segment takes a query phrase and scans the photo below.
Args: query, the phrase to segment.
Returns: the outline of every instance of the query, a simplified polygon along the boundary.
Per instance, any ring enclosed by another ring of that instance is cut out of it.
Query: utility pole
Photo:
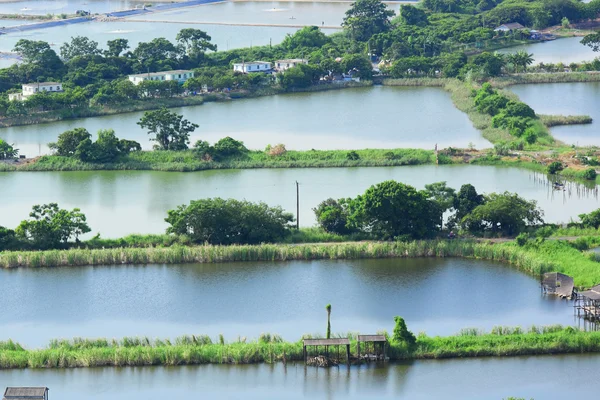
[[[297,180],[296,182],[295,181],[296,185],[297,205],[297,218],[296,227],[299,231],[299,184]]]

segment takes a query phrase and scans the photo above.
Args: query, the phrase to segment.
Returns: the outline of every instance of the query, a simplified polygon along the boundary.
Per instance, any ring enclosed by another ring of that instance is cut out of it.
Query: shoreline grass
[[[514,85],[523,84],[565,83],[575,83],[596,82],[600,82],[600,72],[592,71],[587,72],[565,72],[543,73],[532,73],[514,74],[491,78],[489,81],[494,87],[503,88]]]
[[[19,369],[148,366],[178,366],[182,365],[271,363],[303,360],[302,342],[285,342],[278,335],[262,334],[258,340],[249,342],[242,340],[231,343],[215,343],[207,336],[186,335],[172,340],[158,340],[146,338],[124,338],[120,340],[94,339],[53,340],[47,348],[29,350],[12,341],[0,342],[0,369]],[[414,346],[410,348],[402,344],[391,342],[388,349],[389,361],[428,359],[556,354],[600,352],[600,331],[585,332],[574,328],[560,326],[533,327],[526,331],[520,328],[496,327],[489,334],[473,329],[463,329],[457,336],[429,337],[420,333]],[[356,358],[356,335],[349,335],[351,342],[351,361]]]
[[[453,257],[479,259],[506,263],[534,276],[553,271],[560,272],[573,276],[575,284],[578,288],[588,288],[600,282],[600,265],[566,242],[553,240],[540,243],[533,242],[521,247],[513,242],[502,243],[480,242],[465,240],[433,240],[429,241],[397,242],[376,242],[372,241],[335,243],[243,245],[222,246],[210,245],[188,246],[175,245],[167,247],[50,250],[46,251],[6,251],[0,254],[0,268],[38,267],[92,266],[134,264],[141,265],[158,264],[213,263],[242,262],[268,262],[275,261],[398,258],[433,257]]]
[[[547,127],[570,125],[591,124],[594,120],[588,115],[570,115],[566,116],[562,115],[539,115],[540,121]]]

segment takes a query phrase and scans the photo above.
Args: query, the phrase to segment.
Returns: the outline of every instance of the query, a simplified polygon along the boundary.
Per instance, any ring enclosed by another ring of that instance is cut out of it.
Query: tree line
[[[386,181],[369,187],[363,194],[353,198],[323,200],[314,210],[319,228],[325,232],[337,235],[361,234],[361,237],[377,240],[402,240],[431,239],[442,236],[453,230],[476,235],[513,236],[533,227],[540,227],[543,223],[543,213],[534,201],[525,200],[516,193],[493,193],[482,196],[471,184],[465,184],[457,191],[442,182],[429,184],[422,190],[394,181]],[[229,245],[236,244],[254,244],[283,242],[295,231],[294,216],[280,207],[272,207],[263,202],[251,202],[244,200],[210,198],[195,200],[167,212],[167,234],[185,238],[184,243]],[[33,206],[29,219],[23,221],[14,231],[0,226],[0,250],[19,249],[56,249],[88,245],[79,241],[80,236],[91,231],[84,213],[79,209],[68,210],[62,209],[55,203]],[[600,223],[599,213],[595,212],[588,217],[581,215],[583,225],[597,227]]]

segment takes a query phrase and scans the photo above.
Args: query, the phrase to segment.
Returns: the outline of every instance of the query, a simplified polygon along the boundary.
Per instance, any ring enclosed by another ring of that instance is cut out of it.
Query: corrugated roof
[[[41,82],[37,83],[30,83],[21,85],[24,86],[31,87],[46,86],[52,86],[61,85],[61,83],[57,82]]]
[[[152,76],[150,77],[157,76],[169,75],[187,73],[191,73],[194,71],[188,70],[173,70],[169,71],[155,72],[148,73],[144,73],[128,75],[131,77],[143,77]]]
[[[386,335],[358,335],[358,341],[361,342],[386,342],[387,340],[385,336]]]
[[[44,399],[45,394],[48,389],[47,387],[7,387],[4,394],[4,398],[8,400],[9,399]]]
[[[347,338],[335,338],[331,339],[305,339],[303,340],[304,346],[319,346],[340,345],[349,345],[350,343],[349,339]]]
[[[589,290],[581,292],[578,294],[592,300],[600,300],[600,284],[593,287]]]

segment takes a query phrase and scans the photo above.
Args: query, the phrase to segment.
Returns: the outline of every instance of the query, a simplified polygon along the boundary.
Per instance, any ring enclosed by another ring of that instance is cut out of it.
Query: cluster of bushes
[[[551,175],[555,175],[564,170],[564,165],[559,161],[552,161],[546,168],[547,173]],[[593,168],[588,168],[576,174],[576,177],[587,180],[595,180],[597,176],[597,171]]]
[[[508,129],[511,135],[524,141],[529,144],[534,144],[540,136],[545,134],[544,128],[538,120],[534,110],[526,104],[522,102],[512,100],[493,89],[490,84],[485,82],[480,89],[473,92],[474,99],[474,103],[478,111],[492,116],[492,123],[494,127]]]
[[[90,133],[85,128],[75,128],[75,129],[64,132],[58,136],[57,142],[49,144],[50,149],[52,149],[56,155],[61,156],[74,158],[83,162],[102,163],[112,162],[116,160],[120,157],[128,154],[133,151],[141,151],[141,146],[138,142],[124,139],[118,139],[112,129],[102,130],[98,131],[98,137],[96,141],[92,142]]]
[[[537,206],[536,201],[528,201],[513,193],[493,193],[486,196],[480,195],[472,185],[468,184],[462,186],[458,192],[446,186],[445,181],[426,185],[425,190],[418,191],[413,187],[392,181],[387,181],[369,188],[364,194],[352,199],[328,199],[320,203],[314,210],[319,226],[327,232],[339,234],[366,233],[377,239],[418,239],[436,236],[444,226],[444,213],[450,213],[446,225],[447,229],[459,228],[474,234],[515,235],[527,227],[543,223],[543,213]]]
[[[17,157],[18,155],[19,150],[14,148],[14,145],[12,145],[1,139],[0,140],[0,160],[9,159],[11,159]]]
[[[244,146],[243,142],[238,141],[228,136],[218,141],[213,145],[211,145],[206,141],[200,140],[196,142],[193,148],[194,153],[200,158],[206,161],[220,161],[224,159],[237,158],[242,157],[250,151]],[[278,155],[281,153],[281,149],[268,149],[274,151],[273,155]],[[284,145],[276,145],[280,147]]]

